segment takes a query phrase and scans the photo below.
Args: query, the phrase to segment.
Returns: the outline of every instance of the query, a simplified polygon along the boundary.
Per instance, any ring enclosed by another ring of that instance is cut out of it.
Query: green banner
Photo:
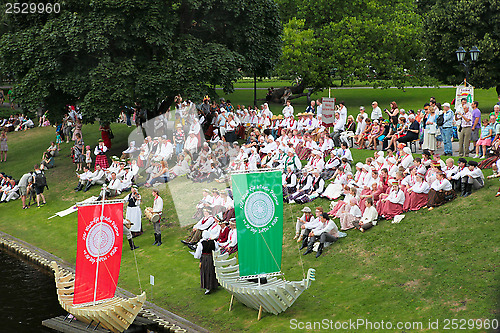
[[[273,171],[238,174],[232,174],[232,187],[234,199],[238,246],[238,255],[240,276],[256,275],[281,271],[282,246],[283,238],[283,206],[282,183],[282,171]]]

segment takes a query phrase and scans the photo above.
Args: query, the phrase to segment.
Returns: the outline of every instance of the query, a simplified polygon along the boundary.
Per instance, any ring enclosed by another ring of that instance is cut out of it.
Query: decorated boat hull
[[[219,251],[214,251],[214,263],[217,278],[221,286],[229,292],[239,301],[249,307],[260,311],[261,310],[277,315],[292,306],[297,299],[304,291],[310,287],[311,282],[315,280],[315,269],[309,269],[306,278],[300,281],[288,281],[272,277],[267,279],[267,283],[260,284],[239,279],[239,266],[236,258],[228,259],[228,254],[220,255]]]
[[[114,297],[110,299],[98,302],[94,304],[73,306],[74,285],[75,281],[74,274],[60,269],[56,262],[52,261],[51,265],[55,275],[55,279],[58,297],[59,302],[63,309],[75,317],[79,321],[90,324],[92,322],[104,328],[116,333],[125,331],[134,321],[146,300],[146,296],[144,292],[136,297],[127,299],[119,297]]]

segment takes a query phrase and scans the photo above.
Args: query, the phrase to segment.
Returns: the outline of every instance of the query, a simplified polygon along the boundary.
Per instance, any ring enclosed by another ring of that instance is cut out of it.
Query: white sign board
[[[150,275],[150,283],[153,287],[155,283],[154,280],[154,276],[152,275]]]
[[[474,101],[474,87],[470,85],[466,86],[462,85],[458,86],[457,86],[456,90],[455,105],[455,109],[459,106],[461,105],[461,99],[466,97],[468,105]]]
[[[326,127],[333,126],[333,125],[335,118],[335,98],[323,98],[322,100],[323,104],[322,109],[322,121]]]

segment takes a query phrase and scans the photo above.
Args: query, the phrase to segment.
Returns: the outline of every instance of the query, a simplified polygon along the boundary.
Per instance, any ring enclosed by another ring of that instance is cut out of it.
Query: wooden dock
[[[42,321],[42,325],[57,332],[70,333],[109,333],[109,331],[100,327],[95,327],[98,323],[94,323],[90,326],[75,319],[71,320],[62,316],[60,316]],[[138,316],[134,322],[124,333],[135,333],[158,332],[167,332],[169,331],[162,328],[155,322]]]

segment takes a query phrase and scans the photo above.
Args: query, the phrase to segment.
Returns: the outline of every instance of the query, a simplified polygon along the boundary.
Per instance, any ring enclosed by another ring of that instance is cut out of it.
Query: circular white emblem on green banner
[[[275,206],[273,201],[270,195],[262,191],[257,191],[248,196],[245,202],[244,209],[246,219],[252,226],[260,228],[266,226],[270,222],[271,222],[275,214]]]

